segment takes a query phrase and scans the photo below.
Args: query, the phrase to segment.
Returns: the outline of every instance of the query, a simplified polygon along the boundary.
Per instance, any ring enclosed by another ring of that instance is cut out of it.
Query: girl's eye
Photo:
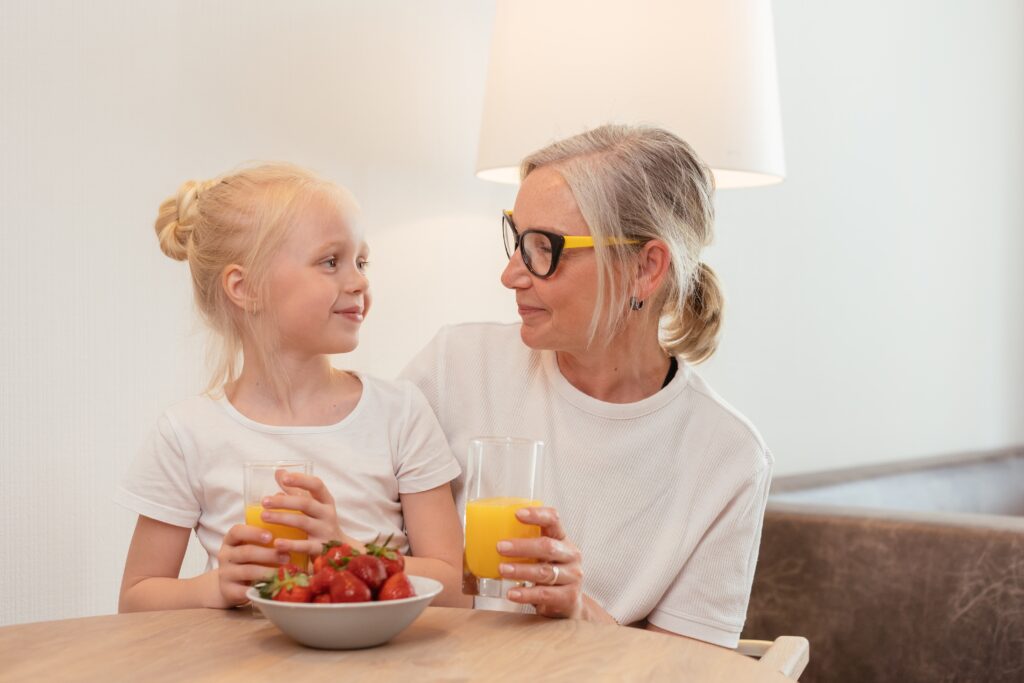
[[[335,257],[331,257],[327,259],[323,262],[329,267],[332,268],[336,268],[337,266],[337,258]]]
[[[369,265],[369,261],[365,259],[358,259],[357,262],[357,267],[360,272],[365,272]]]

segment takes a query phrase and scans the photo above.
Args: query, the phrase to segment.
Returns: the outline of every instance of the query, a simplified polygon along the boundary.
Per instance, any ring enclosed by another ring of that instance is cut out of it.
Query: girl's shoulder
[[[359,379],[362,385],[363,394],[359,402],[371,405],[375,411],[385,410],[389,412],[408,410],[410,405],[425,400],[419,388],[408,379],[386,379],[358,371],[348,371]]]
[[[181,400],[166,407],[161,417],[170,419],[175,422],[191,423],[198,421],[207,421],[223,419],[224,411],[222,402],[226,399],[208,394],[201,394]]]

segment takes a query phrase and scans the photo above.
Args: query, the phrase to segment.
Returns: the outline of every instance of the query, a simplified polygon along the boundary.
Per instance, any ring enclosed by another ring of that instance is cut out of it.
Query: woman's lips
[[[544,313],[545,309],[533,307],[520,305],[518,308],[518,311],[521,317],[528,317]]]

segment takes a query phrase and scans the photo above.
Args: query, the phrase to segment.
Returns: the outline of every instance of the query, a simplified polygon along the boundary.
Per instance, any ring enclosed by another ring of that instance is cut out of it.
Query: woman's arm
[[[408,494],[400,494],[407,533],[412,556],[405,559],[407,573],[436,579],[444,585],[444,590],[431,604],[454,607],[472,607],[472,598],[461,593],[463,535],[449,483],[429,490]]]

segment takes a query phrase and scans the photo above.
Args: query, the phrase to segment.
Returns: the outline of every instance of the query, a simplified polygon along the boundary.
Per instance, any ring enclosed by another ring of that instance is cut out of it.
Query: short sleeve
[[[395,468],[400,493],[415,493],[428,490],[449,482],[461,475],[461,469],[454,457],[436,417],[421,392],[411,383],[403,382],[407,390],[405,411],[401,423],[396,456]]]
[[[170,418],[165,414],[159,419],[156,427],[137,455],[127,474],[115,494],[115,502],[141,515],[176,526],[194,528],[200,517],[201,509],[197,496],[190,483],[183,448]]]
[[[663,629],[725,647],[736,648],[744,624],[759,548],[763,518],[771,476],[770,465],[760,470],[740,486],[698,544],[694,552],[648,618],[648,622]]]

